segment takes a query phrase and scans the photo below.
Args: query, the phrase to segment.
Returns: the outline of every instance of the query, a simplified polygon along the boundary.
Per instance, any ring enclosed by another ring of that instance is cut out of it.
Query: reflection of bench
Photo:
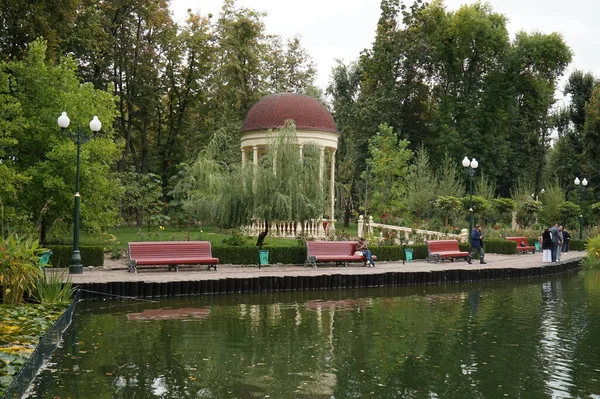
[[[457,258],[464,258],[465,261],[470,262],[469,256],[469,252],[460,251],[459,246],[457,240],[434,240],[430,241],[426,241],[427,245],[428,253],[427,261],[430,262],[431,261],[440,262],[445,259],[449,259],[453,262]]]
[[[211,250],[211,244],[207,241],[187,241],[177,242],[130,242],[128,245],[129,249],[128,272],[137,272],[137,266],[144,265],[169,265],[169,270],[174,269],[178,271],[178,265],[205,264],[209,264],[209,269],[212,267],[217,270],[219,259],[212,257]]]
[[[347,266],[347,262],[362,262],[366,265],[367,259],[362,255],[355,255],[356,249],[356,242],[348,241],[307,241],[307,259],[305,264],[316,267],[317,262],[336,262],[336,265],[342,265]],[[376,256],[372,255],[373,260],[376,261]]]
[[[504,237],[508,240],[516,242],[517,248],[516,247],[517,253],[521,252],[525,252],[526,254],[529,250],[530,251],[535,254],[536,250],[535,246],[532,246],[528,245],[528,241],[526,237]]]

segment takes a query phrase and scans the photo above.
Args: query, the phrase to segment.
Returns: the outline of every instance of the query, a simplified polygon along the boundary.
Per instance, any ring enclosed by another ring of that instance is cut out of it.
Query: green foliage
[[[121,212],[124,220],[130,223],[135,220],[139,225],[143,220],[151,225],[158,226],[165,222],[161,220],[153,220],[158,216],[163,216],[161,213],[163,208],[162,199],[162,181],[159,175],[150,173],[146,174],[142,174],[131,172],[123,172],[119,174],[119,179],[123,192]]]
[[[436,180],[431,166],[428,152],[422,144],[417,150],[415,154],[414,164],[411,167],[410,172],[407,178],[407,187],[405,193],[405,200],[408,210],[418,219],[430,217],[434,207],[434,203],[436,196]]]
[[[193,185],[185,206],[202,221],[220,227],[229,228],[247,225],[254,218],[270,221],[274,220],[301,221],[320,218],[324,210],[324,196],[319,177],[320,151],[315,145],[304,145],[302,157],[298,150],[294,122],[288,121],[284,127],[273,133],[268,152],[263,156],[260,167],[228,167],[209,158],[207,154],[202,154],[192,168],[189,178]]]
[[[580,240],[571,238],[569,242],[569,250],[579,251],[583,251],[587,249],[586,248],[587,240]]]
[[[549,225],[562,220],[562,214],[559,208],[565,201],[565,190],[560,185],[557,180],[552,183],[548,184],[543,195],[540,199],[543,203],[543,207],[540,213],[541,218],[543,223]]]
[[[47,249],[52,250],[53,254],[50,259],[50,267],[61,268],[66,268],[71,264],[72,250],[72,246],[66,245],[46,245]],[[81,256],[81,262],[84,267],[89,266],[102,266],[104,263],[104,248],[97,246],[80,246],[79,248]]]
[[[74,289],[66,270],[59,273],[57,272],[46,272],[44,269],[44,273],[39,275],[35,283],[35,289],[32,294],[32,297],[38,302],[42,304],[66,304],[70,302]]]
[[[10,384],[14,376],[21,371],[21,367],[38,345],[42,337],[52,326],[65,310],[65,305],[35,304],[29,303],[17,306],[0,305],[0,341],[0,346],[4,350],[0,350],[0,396]]]
[[[509,198],[497,198],[492,200],[491,205],[493,211],[495,215],[496,219],[502,223],[509,223],[512,219],[512,213],[516,207],[515,201]]]
[[[507,254],[513,254],[517,253],[517,244],[516,242],[504,239],[484,239],[484,249],[486,253]]]
[[[15,217],[25,217],[31,222],[41,221],[41,237],[45,234],[46,228],[59,220],[72,223],[76,168],[76,146],[60,132],[56,120],[61,111],[67,111],[72,120],[68,131],[80,130],[85,134],[89,132],[87,125],[95,114],[102,121],[104,138],[96,139],[81,146],[81,220],[83,229],[98,230],[112,226],[116,221],[117,201],[120,191],[116,186],[111,167],[117,159],[117,147],[112,138],[112,123],[115,112],[114,97],[110,93],[111,87],[106,91],[96,89],[90,84],[82,84],[77,77],[74,60],[68,58],[62,59],[59,65],[46,61],[46,43],[37,39],[30,46],[23,60],[14,59],[1,68],[11,74],[11,94],[20,106],[7,116],[13,119],[8,130],[11,134],[12,143],[11,154],[12,159],[18,159],[17,163],[5,163],[12,169],[11,182],[7,187],[23,186],[18,193],[3,198],[4,205],[19,210]]]
[[[233,232],[230,236],[226,238],[221,241],[222,244],[228,246],[246,246],[250,237],[244,236],[237,232]]]
[[[463,179],[461,175],[462,170],[460,170],[461,166],[456,161],[450,154],[446,152],[442,161],[441,166],[436,175],[437,181],[437,185],[436,194],[439,196],[462,198],[465,194],[465,187]]]
[[[562,202],[564,203],[559,204],[558,209],[559,219],[564,225],[568,225],[570,220],[576,219],[581,213],[581,207],[573,202],[567,201]]]
[[[259,255],[257,246],[212,246],[212,252],[213,256],[219,258],[220,264],[247,265],[258,265],[259,261]],[[274,247],[264,246],[263,250],[269,250],[269,260],[271,264],[275,264],[279,263],[286,264],[303,264],[306,259],[306,251],[305,247]]]
[[[466,196],[461,199],[462,203],[463,209],[468,212],[472,202],[473,211],[476,218],[478,216],[482,219],[484,219],[486,213],[490,208],[490,201],[489,201],[483,197],[473,195],[472,199],[468,196]],[[484,224],[482,221],[480,224]]]
[[[24,296],[31,294],[35,287],[37,279],[41,272],[38,266],[41,253],[47,251],[40,247],[38,241],[30,236],[20,236],[14,233],[0,239],[0,248],[2,251],[0,254],[0,285],[2,288],[2,295],[4,303],[10,305],[17,305],[24,301]]]
[[[585,244],[585,249],[587,253],[587,257],[585,259],[584,264],[589,267],[596,267],[600,265],[600,235],[593,237],[588,239]]]
[[[461,209],[462,205],[461,199],[459,198],[448,196],[438,196],[435,202],[436,209],[438,209],[444,220],[444,226],[448,226],[448,222],[450,217],[456,217],[458,213]]]
[[[542,203],[539,201],[531,200],[531,199],[521,203],[517,211],[517,221],[525,228],[532,225],[535,221],[537,215],[539,215],[543,208]]]
[[[366,161],[367,169],[361,177],[367,180],[369,200],[369,213],[380,214],[395,214],[397,208],[401,208],[401,200],[405,192],[409,167],[408,163],[412,156],[412,152],[408,148],[408,141],[399,139],[392,127],[386,124],[381,124],[377,132],[369,141],[368,147],[369,151],[369,157]]]
[[[590,210],[596,222],[596,224],[600,224],[600,202],[596,202],[590,206]]]

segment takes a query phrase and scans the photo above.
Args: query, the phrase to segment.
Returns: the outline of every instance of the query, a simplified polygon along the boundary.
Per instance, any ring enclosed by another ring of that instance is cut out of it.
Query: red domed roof
[[[297,130],[311,130],[331,132],[337,132],[336,126],[332,116],[329,112],[320,102],[313,98],[305,95],[293,93],[279,93],[266,96],[251,107],[244,121],[242,132],[256,130],[276,129],[284,125],[285,120],[290,119],[294,120]]]

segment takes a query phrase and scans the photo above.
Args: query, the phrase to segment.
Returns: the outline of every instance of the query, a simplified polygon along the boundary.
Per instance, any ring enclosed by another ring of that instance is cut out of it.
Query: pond
[[[200,297],[154,302],[82,302],[78,308],[73,326],[47,366],[36,378],[28,397],[33,398],[503,398],[600,398],[600,273],[595,269],[560,277],[534,280],[350,290]]]

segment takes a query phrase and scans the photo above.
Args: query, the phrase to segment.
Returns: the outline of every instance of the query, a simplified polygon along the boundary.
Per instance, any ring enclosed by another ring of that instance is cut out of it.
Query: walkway
[[[375,268],[365,267],[359,264],[350,264],[347,268],[335,266],[331,264],[323,264],[316,268],[294,265],[281,265],[267,266],[260,269],[256,266],[219,265],[219,271],[206,270],[206,266],[197,266],[181,267],[179,272],[167,271],[167,266],[140,269],[138,273],[127,273],[126,260],[114,261],[106,261],[104,268],[84,268],[83,274],[69,276],[74,284],[142,281],[158,283],[180,281],[193,281],[231,279],[249,279],[259,277],[314,276],[333,275],[374,275],[392,272],[427,272],[453,270],[508,269],[506,268],[522,269],[540,268],[551,264],[542,262],[542,253],[534,254],[508,255],[486,254],[487,265],[481,265],[478,261],[468,264],[460,259],[455,262],[445,261],[441,263],[428,263],[423,260],[419,260],[404,264],[400,262],[378,262]],[[571,261],[579,259],[586,255],[585,251],[571,251],[562,255],[562,261]]]

